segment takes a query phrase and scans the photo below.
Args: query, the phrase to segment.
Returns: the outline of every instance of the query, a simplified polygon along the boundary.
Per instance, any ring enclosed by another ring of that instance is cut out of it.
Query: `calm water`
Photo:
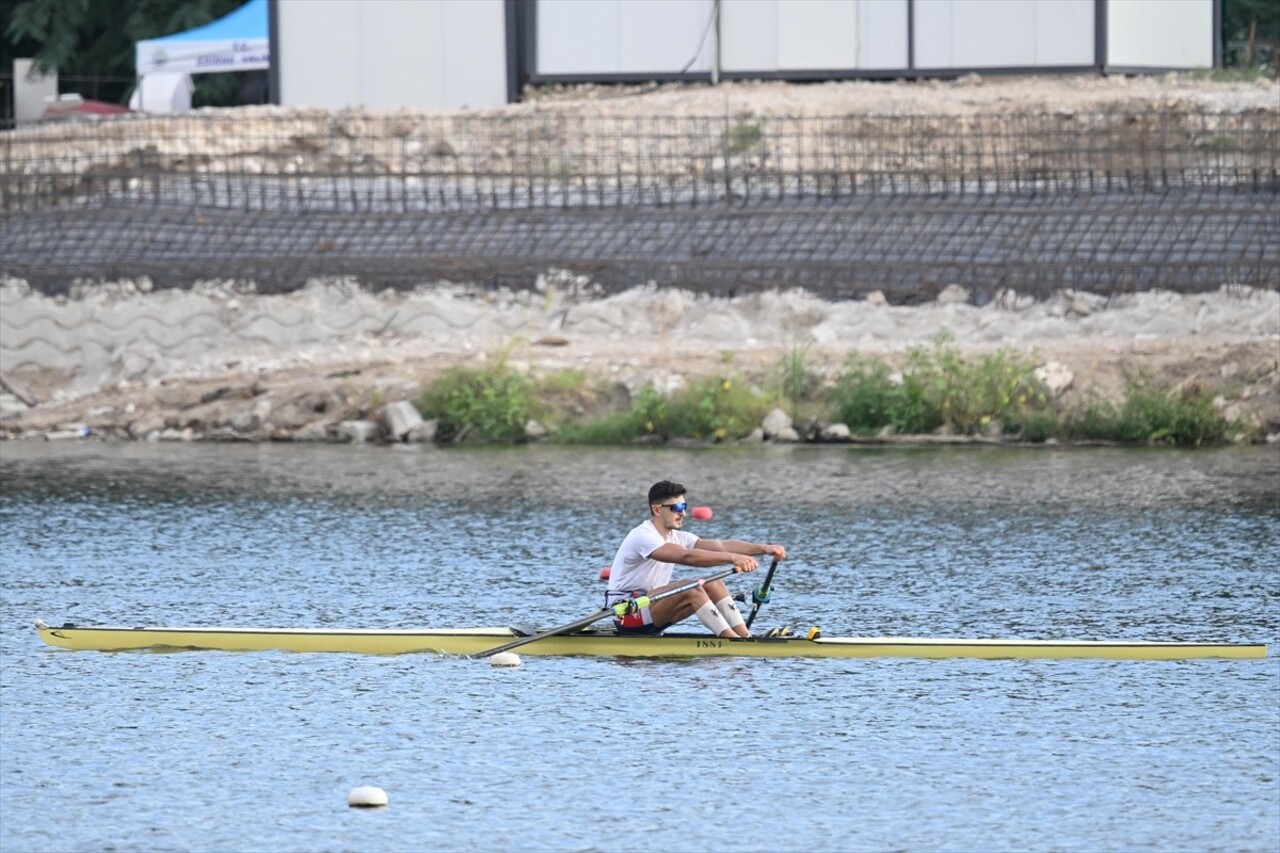
[[[758,449],[441,451],[430,449],[0,443],[0,700],[0,849],[6,852],[59,850],[326,851],[494,850],[657,851],[712,850],[1280,850],[1280,452],[1271,447],[1219,451]],[[273,653],[73,653],[42,647],[30,622],[396,627],[568,622],[600,606],[599,574],[625,530],[643,518],[643,493],[654,479],[682,480],[693,503],[716,509],[696,532],[781,541],[791,552],[757,626],[820,624],[828,634],[1267,641],[1273,655],[1261,661],[1118,662],[1098,661],[749,660],[629,661],[527,657],[519,670],[422,654],[389,658]],[[346,808],[346,792],[363,783],[386,789],[390,807],[370,812]]]

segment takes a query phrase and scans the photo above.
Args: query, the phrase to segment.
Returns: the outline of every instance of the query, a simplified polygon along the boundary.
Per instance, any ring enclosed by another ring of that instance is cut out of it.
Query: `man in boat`
[[[702,569],[731,563],[737,573],[753,572],[758,568],[757,556],[767,555],[779,560],[785,559],[785,547],[774,544],[760,544],[734,539],[705,539],[682,529],[688,510],[684,485],[664,480],[653,485],[648,494],[648,519],[629,532],[618,549],[611,567],[606,607],[631,598],[655,593],[690,582],[692,578],[672,582],[674,564]],[[724,638],[747,637],[750,633],[723,581],[715,580],[654,602],[614,621],[619,633],[659,634],[672,625],[693,616],[716,635]]]

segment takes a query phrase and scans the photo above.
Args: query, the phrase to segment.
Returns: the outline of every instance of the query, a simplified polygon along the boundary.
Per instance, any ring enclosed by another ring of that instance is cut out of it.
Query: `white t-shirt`
[[[671,530],[665,542],[650,519],[631,530],[624,539],[615,556],[611,569],[608,589],[610,593],[639,590],[647,591],[670,582],[675,564],[649,559],[649,555],[666,543],[675,543],[687,548],[694,548],[699,538],[694,534],[679,530]]]

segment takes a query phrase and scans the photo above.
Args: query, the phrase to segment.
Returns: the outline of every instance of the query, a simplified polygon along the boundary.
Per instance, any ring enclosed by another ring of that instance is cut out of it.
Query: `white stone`
[[[548,436],[548,430],[537,421],[533,419],[529,419],[526,423],[524,432],[527,439],[532,440],[537,440]]]
[[[239,433],[246,433],[254,431],[259,427],[261,422],[258,416],[252,412],[242,412],[231,419],[230,424],[231,428]]]
[[[884,293],[878,289],[867,294],[865,301],[868,304],[874,306],[882,306],[888,303]]]
[[[403,440],[409,432],[423,424],[423,419],[414,405],[408,401],[399,401],[386,405],[385,410],[385,419],[388,431],[394,440]]]
[[[414,443],[430,443],[435,440],[438,430],[438,421],[434,419],[424,421],[419,425],[409,431],[406,435],[405,440]]]
[[[821,436],[824,441],[839,442],[849,441],[851,438],[851,432],[847,425],[843,423],[835,423],[827,426],[821,431]]]
[[[965,288],[957,284],[951,284],[946,286],[936,299],[937,304],[959,304],[966,303],[969,298],[969,293]]]
[[[382,807],[388,804],[388,796],[384,790],[375,786],[360,786],[351,790],[348,795],[348,805],[352,807]]]
[[[1054,398],[1060,397],[1072,384],[1074,380],[1074,373],[1064,365],[1055,361],[1050,361],[1034,370],[1034,375],[1037,380],[1044,384]]]
[[[365,420],[342,421],[338,425],[338,434],[340,438],[346,439],[354,443],[363,443],[371,441],[377,436],[378,428],[375,423]]]
[[[293,440],[297,442],[325,442],[330,440],[330,436],[328,432],[327,425],[323,422],[316,422],[303,427],[294,434]]]
[[[766,415],[762,422],[761,427],[766,438],[776,436],[784,430],[792,427],[793,422],[790,416],[783,410],[779,408],[775,408]]]
[[[793,428],[788,426],[772,436],[773,442],[794,443],[800,441],[800,437],[797,431]]]

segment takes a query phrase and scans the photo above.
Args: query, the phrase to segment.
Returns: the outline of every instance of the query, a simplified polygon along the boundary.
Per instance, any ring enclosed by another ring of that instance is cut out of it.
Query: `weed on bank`
[[[737,441],[753,433],[769,410],[782,407],[798,424],[813,425],[843,423],[856,435],[978,435],[1034,444],[1052,440],[1191,447],[1220,444],[1246,429],[1219,416],[1209,392],[1197,387],[1162,389],[1139,376],[1130,379],[1123,403],[1091,400],[1064,406],[1054,400],[1031,358],[1005,349],[972,358],[964,357],[949,335],[941,334],[928,346],[910,350],[899,370],[882,361],[854,356],[833,381],[825,380],[807,365],[807,347],[795,348],[778,361],[771,376],[756,383],[734,373],[692,379],[670,394],[648,385],[632,396],[624,407],[589,416],[560,411],[545,403],[594,383],[582,371],[563,371],[538,378],[512,369],[504,356],[488,367],[450,369],[423,394],[418,406],[425,417],[437,419],[437,440],[516,444],[527,440],[526,423],[539,418],[549,425],[548,441],[572,444],[617,445],[682,439],[716,443]]]

